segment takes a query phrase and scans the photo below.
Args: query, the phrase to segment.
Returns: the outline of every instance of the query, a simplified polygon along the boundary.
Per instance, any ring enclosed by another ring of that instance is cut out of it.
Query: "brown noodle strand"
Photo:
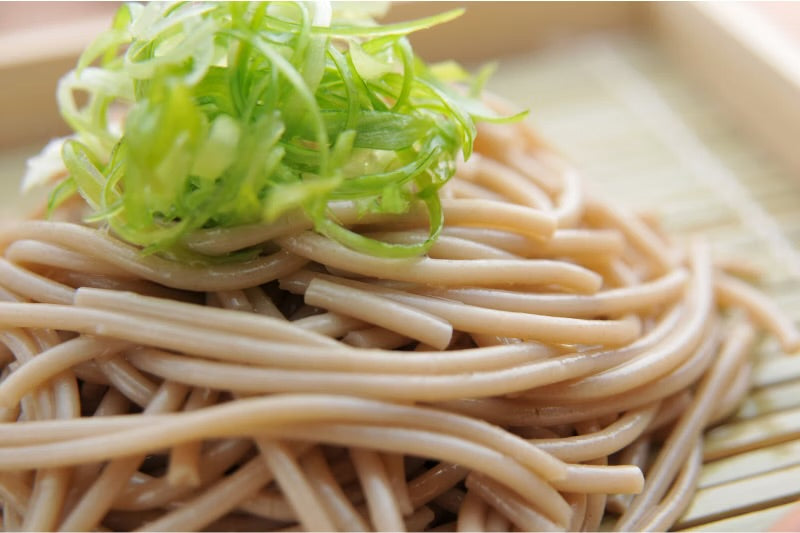
[[[371,521],[377,531],[405,531],[402,514],[392,490],[390,481],[384,465],[378,453],[360,448],[351,448],[350,455],[359,478],[362,490],[365,495]]]
[[[15,292],[23,296],[41,302],[71,304],[75,292],[72,288],[29,271],[0,257],[0,284],[15,287]]]
[[[435,514],[433,510],[426,506],[424,506],[419,508],[406,518],[404,520],[404,529],[408,531],[424,531],[430,523],[434,520]]]
[[[113,506],[115,509],[137,511],[165,506],[183,497],[191,492],[191,487],[170,485],[166,478],[162,476],[145,483],[129,484],[116,498]],[[252,442],[242,439],[229,439],[217,443],[211,446],[203,454],[200,464],[200,476],[201,486],[207,486],[219,480],[225,472],[237,464],[252,447]]]
[[[548,425],[577,422],[594,419],[604,415],[637,408],[650,402],[660,400],[687,387],[706,371],[716,354],[720,338],[713,329],[706,334],[703,343],[695,352],[691,359],[664,377],[650,384],[646,384],[621,394],[608,397],[601,403],[578,403],[561,406],[544,405],[535,401],[531,404],[514,403],[496,400],[483,400],[492,411],[485,414],[484,418],[491,420],[501,420],[508,419],[510,424],[521,425],[523,421],[530,423]],[[471,406],[458,405],[456,411],[462,411],[466,407],[471,410],[478,406],[475,401]],[[487,412],[484,407],[481,412]]]
[[[37,471],[30,500],[28,504],[21,528],[24,531],[35,531],[52,530],[57,527],[57,523],[69,484],[70,469],[66,468],[46,469]]]
[[[412,503],[411,498],[406,480],[407,480],[404,457],[400,454],[382,454],[382,458],[387,474],[389,480],[389,484],[392,491],[399,510],[403,516],[407,516],[413,513],[415,507]]]
[[[411,480],[408,484],[408,490],[411,501],[412,507],[417,507],[428,503],[463,480],[468,475],[468,470],[460,465],[448,463],[440,463]]]
[[[582,187],[579,176],[576,171],[563,162],[559,160],[559,164],[564,167],[563,171],[564,187],[558,196],[557,206],[554,212],[557,218],[558,226],[564,228],[572,228],[578,224],[583,214],[584,202]]]
[[[472,179],[466,178],[485,186],[499,194],[509,201],[537,209],[550,210],[554,207],[548,195],[528,179],[513,169],[495,160],[478,155],[478,156],[470,160],[470,164],[474,164],[475,168]]]
[[[252,495],[272,480],[272,476],[267,467],[262,457],[255,457],[238,468],[235,472],[224,477],[202,492],[176,509],[163,514],[160,518],[150,522],[139,528],[140,531],[186,531],[197,530],[236,508],[239,503]]]
[[[240,503],[236,509],[253,515],[280,522],[285,522],[292,523],[297,521],[296,514],[294,510],[282,493],[275,490],[262,490],[255,495]]]
[[[542,449],[565,461],[572,462],[580,462],[610,455],[625,448],[643,433],[653,419],[661,402],[657,402],[628,412],[615,422],[597,432],[572,437],[549,439],[533,439],[532,442]]]
[[[692,256],[692,264],[695,277],[689,289],[693,299],[690,303],[690,312],[680,333],[668,339],[646,357],[638,358],[611,371],[568,384],[561,393],[556,387],[539,392],[552,399],[570,398],[587,400],[622,392],[640,385],[642,381],[650,381],[657,378],[682,364],[691,354],[701,340],[712,309],[713,295],[711,288],[711,264],[707,249],[697,246]]]
[[[71,330],[93,335],[114,336],[121,339],[147,339],[147,343],[192,354],[209,356],[244,363],[257,364],[263,367],[272,366],[340,369],[358,366],[368,371],[395,371],[403,369],[435,373],[446,372],[456,368],[470,368],[470,362],[476,370],[517,363],[526,360],[530,354],[546,354],[550,349],[536,343],[513,346],[500,346],[486,351],[466,350],[451,355],[439,352],[424,354],[399,354],[389,351],[354,350],[340,343],[336,348],[311,347],[280,341],[266,341],[261,338],[245,337],[222,330],[214,331],[212,327],[188,326],[179,321],[172,323],[143,316],[75,307],[44,304],[0,303],[0,324],[33,327],[49,322],[57,324],[59,329]],[[414,365],[408,366],[408,360],[414,360]]]
[[[332,347],[339,345],[321,335],[317,335],[292,324],[287,324],[282,316],[278,318],[257,316],[247,313],[231,313],[216,309],[207,308],[181,302],[174,302],[162,299],[142,296],[134,294],[83,288],[75,293],[75,305],[116,311],[133,308],[144,316],[166,320],[171,319],[187,324],[208,323],[222,331],[252,336],[264,339]]]
[[[313,279],[306,290],[304,300],[310,305],[324,308],[384,327],[426,343],[439,350],[445,349],[449,345],[454,327],[447,321],[409,306],[386,299],[368,292],[318,279]]]
[[[435,498],[432,502],[440,508],[453,514],[457,514],[465,498],[465,491],[457,487],[453,487]]]
[[[749,391],[751,386],[753,370],[753,364],[745,362],[738,374],[734,377],[734,381],[728,385],[723,395],[719,400],[709,421],[709,425],[715,425],[722,420],[734,415]]]
[[[510,259],[452,260],[421,258],[395,259],[380,258],[359,253],[311,232],[305,232],[299,235],[280,239],[281,246],[302,257],[364,276],[370,276],[394,280],[436,285],[464,285],[483,284],[491,286],[515,284],[553,284],[582,293],[594,293],[600,288],[601,280],[597,274],[574,264],[543,259],[527,260]]]
[[[644,484],[643,474],[638,467],[631,465],[603,466],[599,467],[581,464],[570,464],[567,468],[567,477],[563,480],[557,480],[553,482],[554,486],[562,492],[571,492],[582,491],[588,494],[633,493],[640,493]]]
[[[525,531],[559,531],[567,524],[559,524],[552,522],[542,515],[544,510],[538,505],[534,508],[519,495],[509,490],[492,479],[473,472],[467,477],[466,486],[471,491],[475,491],[495,509],[504,515],[514,525]]]
[[[772,333],[780,340],[783,350],[790,354],[800,348],[800,332],[790,320],[784,316],[775,304],[759,292],[743,282],[729,276],[722,275],[717,278],[715,285],[717,296],[721,305],[733,305],[745,309],[759,325]]]
[[[463,503],[459,510],[457,522],[457,531],[462,532],[481,531],[485,531],[485,523],[488,507],[486,503],[476,491],[467,490]]]
[[[303,391],[338,394],[356,393],[362,396],[397,400],[442,401],[463,398],[465,390],[471,390],[475,398],[522,391],[535,387],[577,377],[612,366],[628,354],[617,352],[597,352],[583,356],[579,354],[569,354],[545,360],[522,364],[514,368],[439,375],[399,374],[330,372],[303,370],[264,369],[247,366],[198,360],[188,361],[183,357],[152,349],[141,349],[128,354],[129,360],[141,370],[190,385],[211,387],[217,385],[242,393],[287,392],[299,392]]]
[[[332,520],[314,488],[310,484],[294,456],[298,448],[281,441],[260,437],[256,437],[255,441],[263,459],[272,473],[278,486],[295,512],[296,517],[304,529],[310,531],[331,531],[336,528]]]
[[[602,256],[608,258],[618,257],[625,249],[625,240],[618,230],[574,228],[557,230],[549,240],[543,242],[505,231],[485,228],[461,227],[444,227],[443,236],[450,236],[492,247],[520,257],[534,258],[565,257],[581,258]]]
[[[460,237],[443,234],[437,239],[428,252],[428,256],[435,259],[454,259],[458,260],[479,259],[518,259],[519,256],[490,245]],[[421,230],[406,230],[408,231],[374,232],[368,232],[368,236],[375,239],[397,244],[418,244],[424,242],[427,238],[427,233]]]
[[[416,308],[448,322],[455,328],[472,333],[489,333],[525,339],[533,338],[556,343],[566,343],[568,337],[573,343],[616,345],[627,344],[640,334],[640,324],[633,315],[616,320],[591,320],[549,316],[490,309],[437,298],[413,294],[388,288],[373,288],[372,292],[387,299]],[[304,292],[312,281],[308,277],[313,276],[313,282],[320,280],[328,280],[339,285],[355,288],[367,288],[369,284],[325,275],[314,275],[307,272],[301,272],[287,279],[287,285],[291,282],[293,291]]]
[[[199,466],[202,450],[200,441],[192,441],[171,448],[168,471],[166,475],[169,484],[179,486],[183,485],[196,486],[201,484]],[[190,393],[183,408],[184,411],[191,411],[200,409],[216,403],[219,395],[218,391],[206,388],[193,388]]]
[[[5,251],[5,257],[10,262],[23,265],[30,263],[89,274],[121,278],[135,278],[125,271],[107,263],[96,257],[90,257],[54,244],[32,240],[23,240],[14,241]]]
[[[345,336],[348,332],[360,329],[368,325],[360,320],[330,312],[323,313],[293,320],[293,324],[305,330],[321,334],[330,337],[336,338]]]
[[[403,347],[413,343],[412,339],[403,335],[387,329],[379,327],[372,327],[348,332],[342,339],[342,342],[355,347],[366,348],[376,348],[390,350]]]
[[[22,516],[14,509],[9,506],[3,506],[3,527],[5,531],[22,531]]]
[[[68,493],[72,468],[58,468],[37,471],[33,491],[23,523],[23,529],[30,531],[49,530],[54,529],[57,525],[61,511]],[[53,389],[55,397],[56,407],[55,416],[60,419],[71,419],[80,416],[80,401],[76,380],[70,371],[64,371],[53,380]]]
[[[662,428],[669,427],[688,407],[692,400],[692,394],[690,390],[685,390],[663,400],[658,411],[652,419],[645,432],[646,433],[656,433]]]
[[[700,444],[696,443],[680,472],[669,491],[660,503],[654,508],[649,511],[645,518],[636,525],[636,530],[647,531],[658,531],[665,530],[677,522],[689,505],[702,469],[702,448]]]
[[[303,458],[302,465],[317,489],[338,529],[342,531],[368,531],[369,527],[367,523],[355,508],[342,489],[341,485],[335,478],[328,465],[327,461],[319,448],[315,448]]]
[[[647,225],[624,210],[614,207],[606,202],[591,201],[587,203],[586,210],[587,216],[591,222],[599,221],[617,228],[625,234],[633,246],[648,257],[657,275],[672,269],[674,260],[668,252],[668,248]]]
[[[73,508],[78,500],[100,474],[104,465],[101,463],[98,462],[94,463],[86,463],[76,466],[73,471],[72,484],[71,489],[66,498],[64,508],[69,509]],[[110,416],[120,414],[127,413],[130,406],[129,402],[116,388],[109,388],[94,411],[94,417]]]
[[[540,239],[548,238],[556,229],[556,218],[546,212],[495,200],[473,199],[442,199],[442,208],[447,224],[456,226],[465,225],[487,225],[493,228],[506,230]],[[186,240],[189,246],[197,252],[218,255],[266,242],[283,238],[311,228],[311,223],[303,214],[291,214],[270,225],[260,224],[199,232]],[[389,218],[391,224],[409,226],[423,226],[427,221],[424,211],[419,209],[412,209],[408,214],[391,216],[364,214],[350,202],[332,203],[329,208],[335,218],[345,225],[377,223],[386,223]]]
[[[646,469],[650,451],[651,435],[643,435],[616,455],[616,464],[626,464],[636,466],[644,472]],[[608,496],[606,504],[608,511],[617,515],[623,514],[628,507],[633,498],[632,494],[614,494]]]
[[[59,373],[86,359],[102,358],[113,354],[127,347],[129,343],[90,337],[77,337],[56,346],[39,354],[28,362],[23,365],[0,384],[0,405],[8,406],[15,405],[24,394],[47,382]]]
[[[223,290],[215,292],[218,300],[219,300],[222,308],[227,309],[252,313],[254,309],[244,291],[239,289],[232,289],[230,290]]]
[[[695,439],[686,438],[698,434],[713,412],[714,403],[721,392],[721,387],[730,377],[747,354],[754,340],[754,331],[749,324],[739,324],[728,336],[717,360],[701,382],[692,405],[683,414],[668,438],[649,471],[647,490],[633,499],[631,506],[616,525],[617,530],[625,530],[631,527],[642,518],[647,509],[661,499],[680,466],[688,456]]]
[[[427,431],[392,428],[366,427],[348,424],[317,424],[307,427],[287,427],[282,432],[289,438],[300,440],[314,440],[322,436],[326,442],[354,447],[361,447],[367,443],[374,449],[392,452],[404,449],[415,455],[425,453],[438,456],[442,460],[458,462],[476,471],[486,471],[512,489],[516,489],[527,498],[542,505],[544,511],[550,518],[559,522],[566,522],[569,514],[569,506],[555,489],[536,475],[520,466],[515,460],[484,447],[473,444],[468,441]]]
[[[20,528],[26,531],[34,531],[55,528],[68,490],[69,478],[72,471],[68,468],[38,469],[34,475],[33,485]],[[28,419],[70,419],[80,415],[80,401],[74,376],[70,371],[64,371],[55,377],[50,386],[41,387],[36,395],[27,396],[31,400],[29,406],[23,406],[23,412]],[[46,350],[58,342],[58,337],[54,332],[46,330],[29,330],[26,335],[23,331],[7,331],[3,336],[7,346],[11,349],[18,361],[14,366],[32,361],[41,350]]]
[[[244,291],[253,308],[254,312],[274,318],[283,319],[285,318],[276,305],[264,292],[260,287],[253,287],[245,289]]]
[[[565,497],[570,504],[573,510],[571,521],[568,527],[568,531],[580,531],[585,518],[587,501],[587,495],[580,493],[574,493],[572,494],[566,494]]]
[[[464,303],[501,310],[557,316],[589,318],[601,316],[616,316],[670,303],[679,296],[687,279],[687,273],[681,269],[648,283],[643,283],[633,288],[629,287],[602,291],[590,296],[553,294],[533,295],[520,292],[485,289],[456,289],[429,291],[428,294],[460,301]]]
[[[594,494],[588,494],[583,524],[580,531],[598,531],[605,511],[608,494],[596,493]],[[607,465],[607,458],[602,458],[587,462],[601,467]]]
[[[464,180],[450,180],[441,190],[441,197],[453,199],[481,199],[502,202],[505,198],[500,194],[484,186]]]
[[[120,357],[115,357],[107,360],[101,360],[97,362],[100,369],[110,382],[131,401],[142,407],[146,407],[156,392],[158,386],[140,372],[126,360]]]
[[[19,472],[3,472],[0,476],[0,497],[3,497],[4,507],[11,507],[19,514],[24,515],[31,496],[32,488],[23,475]]]
[[[211,267],[189,267],[163,259],[154,255],[142,256],[138,249],[114,239],[96,230],[68,223],[35,221],[27,221],[6,229],[0,240],[0,245],[4,240],[33,239],[45,242],[55,241],[75,251],[103,259],[133,275],[173,288],[189,290],[218,290],[244,288],[262,284],[290,273],[304,265],[307,261],[284,251],[239,264],[227,264]]]
[[[121,457],[140,449],[144,442],[150,450],[191,441],[194,434],[203,433],[219,437],[237,434],[242,426],[255,422],[266,432],[270,423],[279,427],[283,424],[300,422],[302,415],[310,422],[320,423],[326,419],[360,421],[366,424],[380,423],[388,414],[401,421],[404,425],[443,431],[462,438],[474,438],[475,442],[513,456],[531,469],[551,479],[561,479],[567,474],[563,463],[516,436],[478,421],[429,409],[389,404],[354,398],[330,396],[309,396],[301,397],[291,395],[239,400],[200,411],[192,411],[171,415],[152,415],[146,419],[127,417],[109,417],[80,420],[81,424],[66,426],[55,421],[35,424],[7,424],[4,442],[51,442],[38,446],[40,461],[53,467],[81,462],[86,455],[98,457],[96,450],[102,450],[102,458]],[[5,457],[7,469],[19,460],[11,446],[0,448],[0,458]],[[66,432],[72,428],[72,442],[83,442],[82,449],[70,446],[68,440],[62,444],[56,440],[71,437]],[[107,427],[94,437],[85,437],[89,427]],[[52,428],[36,435],[37,427]],[[131,442],[129,433],[139,438]],[[28,437],[20,432],[29,429]],[[36,445],[27,447],[29,451],[36,449]],[[316,409],[307,409],[315,404]]]
[[[485,528],[487,532],[501,532],[510,531],[510,521],[495,509],[490,509],[487,514]]]
[[[86,491],[59,526],[60,531],[77,531],[91,529],[101,521],[103,516],[110,508],[116,495],[145,458],[142,454],[124,458],[109,462],[105,467],[100,475]],[[145,415],[176,410],[182,403],[187,391],[186,387],[170,382],[164,382],[152,398],[143,413]]]
[[[609,515],[620,514],[617,529],[670,529],[686,506],[696,483],[703,429],[732,412],[748,389],[752,365],[747,359],[756,326],[778,338],[785,351],[800,347],[799,329],[770,300],[731,275],[743,269],[728,258],[712,260],[704,243],[686,245],[666,234],[652,213],[637,215],[588,191],[579,175],[527,125],[480,124],[475,157],[460,164],[440,195],[445,225],[428,254],[396,260],[359,253],[313,231],[310,219],[298,209],[269,224],[197,230],[182,242],[189,250],[214,256],[247,251],[249,259],[182,263],[126,245],[106,227],[84,225],[85,208],[80,197],[59,207],[50,221],[28,219],[0,228],[0,499],[4,529],[199,530],[596,530]],[[422,244],[428,237],[428,213],[420,202],[401,215],[369,213],[351,200],[329,203],[329,215],[348,229],[393,244]]]

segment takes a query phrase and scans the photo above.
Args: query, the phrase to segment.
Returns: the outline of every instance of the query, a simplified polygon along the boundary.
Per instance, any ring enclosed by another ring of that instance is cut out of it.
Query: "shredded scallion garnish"
[[[362,252],[389,257],[405,257],[425,253],[441,230],[443,219],[437,191],[453,175],[459,152],[465,160],[471,154],[476,120],[514,120],[520,116],[500,118],[481,103],[465,72],[451,63],[429,66],[413,53],[406,35],[458,17],[458,10],[411,22],[381,26],[374,21],[367,5],[290,2],[170,3],[124,4],[108,29],[85,50],[75,69],[62,79],[57,92],[62,115],[76,133],[63,144],[62,157],[69,174],[51,195],[51,210],[77,191],[95,212],[89,219],[106,222],[117,235],[147,251],[187,257],[181,239],[193,230],[272,221],[284,214],[301,208],[312,221],[315,230]],[[328,212],[329,201],[352,200],[364,213],[403,213],[419,202],[429,211],[430,233],[427,241],[412,245],[387,244],[357,234],[340,225]],[[80,92],[86,96],[84,105],[77,104]],[[454,82],[464,82],[464,90],[455,89]]]

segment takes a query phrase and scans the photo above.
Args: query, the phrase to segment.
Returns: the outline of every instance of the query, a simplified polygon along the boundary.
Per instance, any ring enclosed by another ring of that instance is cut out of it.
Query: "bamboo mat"
[[[543,135],[577,164],[589,185],[638,210],[655,212],[669,230],[683,236],[703,235],[719,256],[735,258],[764,270],[762,286],[795,321],[800,320],[800,177],[794,176],[758,147],[757,139],[734,126],[718,103],[691,83],[651,42],[629,36],[586,41],[559,48],[502,61],[489,89],[531,110],[530,119]],[[800,356],[779,358],[776,344],[766,340],[757,350],[753,391],[734,417],[706,434],[705,464],[695,500],[675,528],[711,531],[766,531],[800,496]]]

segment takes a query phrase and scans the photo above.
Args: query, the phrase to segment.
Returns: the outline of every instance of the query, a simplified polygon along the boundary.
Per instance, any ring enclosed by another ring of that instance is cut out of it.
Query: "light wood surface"
[[[686,3],[657,2],[652,5],[654,15],[651,19],[661,38],[661,43],[689,73],[725,102],[748,129],[752,138],[767,145],[780,157],[785,158],[800,176],[800,152],[797,148],[797,140],[800,136],[800,26],[800,5],[781,2],[754,3],[750,2],[708,2]]]
[[[15,148],[66,133],[67,127],[60,118],[55,101],[55,89],[59,78],[73,67],[79,54],[94,37],[109,26],[111,16],[116,6],[110,2],[0,2],[0,110],[0,147]]]

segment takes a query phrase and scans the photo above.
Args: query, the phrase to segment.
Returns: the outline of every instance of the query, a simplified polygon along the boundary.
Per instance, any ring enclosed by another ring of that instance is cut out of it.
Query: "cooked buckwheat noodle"
[[[668,529],[689,503],[700,468],[703,429],[733,411],[747,389],[751,366],[747,359],[758,329],[774,335],[787,353],[799,347],[800,333],[768,299],[713,259],[705,243],[668,241],[654,224],[586,190],[578,174],[524,125],[481,125],[474,155],[441,192],[446,227],[426,257],[394,259],[364,255],[316,233],[303,213],[290,213],[272,224],[197,231],[184,242],[197,252],[216,256],[253,246],[263,253],[248,261],[189,265],[142,253],[103,228],[81,223],[85,208],[78,200],[63,205],[53,220],[22,220],[0,230],[0,498],[6,530],[430,530],[434,531],[595,530],[607,519],[619,530]],[[403,215],[361,215],[353,204],[338,202],[329,207],[338,221],[361,233],[388,242],[410,244],[427,239],[425,212],[416,208]]]

